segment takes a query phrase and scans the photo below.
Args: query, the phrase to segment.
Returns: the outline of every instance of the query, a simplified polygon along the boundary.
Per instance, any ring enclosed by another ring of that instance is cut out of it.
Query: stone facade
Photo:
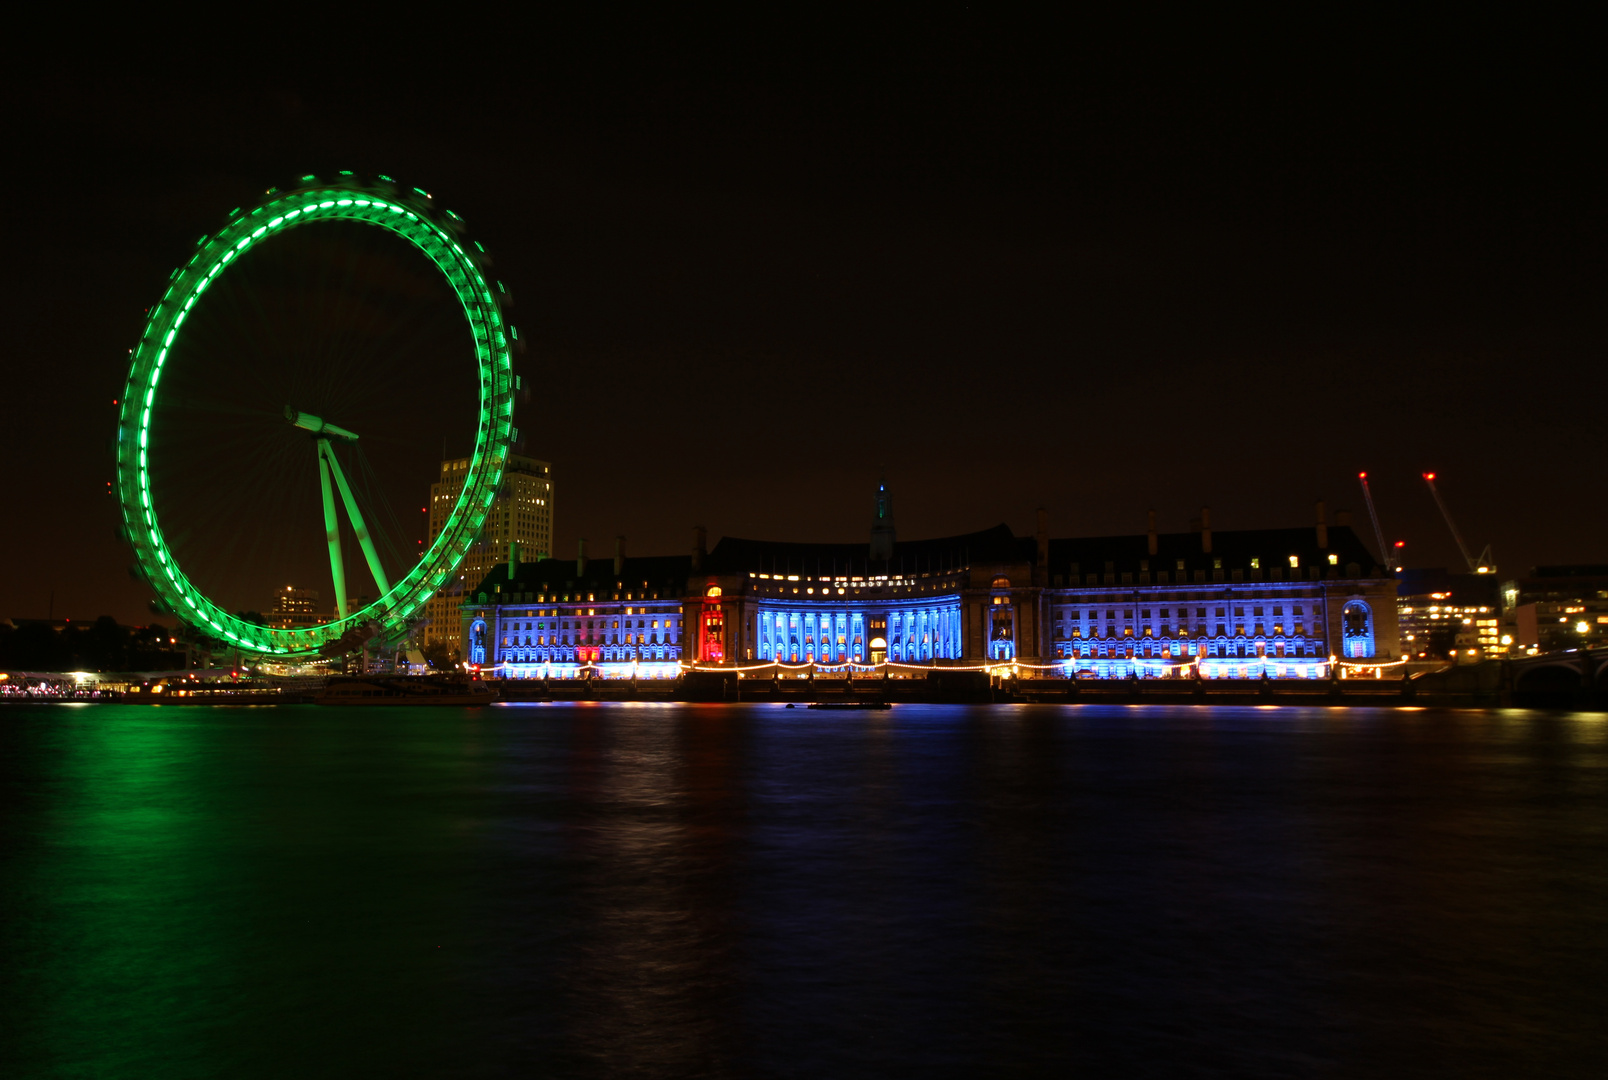
[[[900,542],[881,532],[877,559],[870,544],[798,544],[726,537],[707,551],[700,528],[690,555],[596,563],[547,561],[494,570],[464,607],[466,640],[483,648],[482,665],[525,675],[539,668],[654,664],[888,664],[909,668],[1009,663],[1045,674],[1097,678],[1166,677],[1197,663],[1209,677],[1327,678],[1331,656],[1365,664],[1394,661],[1398,645],[1395,581],[1347,526],[1215,532],[1209,526],[1185,533],[1052,540],[1042,511],[1035,536],[1019,538],[1006,526],[954,537]]]

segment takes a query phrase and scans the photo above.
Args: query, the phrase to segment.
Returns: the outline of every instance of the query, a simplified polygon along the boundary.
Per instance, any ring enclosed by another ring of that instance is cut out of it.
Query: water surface
[[[269,1077],[432,1076],[1443,1076],[1600,1075],[1608,1058],[1608,717],[1514,711],[1078,706],[898,706],[889,712],[833,713],[768,705],[571,705],[479,709],[42,706],[0,710],[0,1073],[11,1076]]]

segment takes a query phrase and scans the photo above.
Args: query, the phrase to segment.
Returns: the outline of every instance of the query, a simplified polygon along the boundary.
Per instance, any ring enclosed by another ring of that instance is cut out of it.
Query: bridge
[[[1608,645],[1595,648],[1548,653],[1510,660],[1511,690],[1515,704],[1547,704],[1555,702],[1546,699],[1559,699],[1558,703],[1569,701],[1584,707],[1608,707]]]
[[[1465,697],[1487,704],[1533,707],[1608,709],[1608,647],[1597,647],[1486,661],[1425,674],[1412,680],[1414,696],[1426,698]]]

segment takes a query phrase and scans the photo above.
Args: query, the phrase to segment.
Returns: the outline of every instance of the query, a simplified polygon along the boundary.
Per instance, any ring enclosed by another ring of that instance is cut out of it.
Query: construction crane
[[[1393,551],[1387,547],[1368,483],[1368,473],[1364,471],[1359,473],[1359,478],[1364,496],[1379,548],[1381,558],[1384,562],[1386,570],[1393,572],[1400,567],[1393,560]]]
[[[1435,485],[1436,474],[1432,471],[1422,474],[1443,517],[1467,564],[1470,573],[1484,574],[1495,573],[1496,569],[1492,561],[1490,546],[1486,545],[1477,558],[1471,554],[1451,516]]]

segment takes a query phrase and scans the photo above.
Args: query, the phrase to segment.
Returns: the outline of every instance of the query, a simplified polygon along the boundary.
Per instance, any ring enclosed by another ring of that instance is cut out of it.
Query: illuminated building
[[[1449,659],[1461,664],[1508,655],[1513,635],[1502,627],[1495,579],[1487,574],[1455,574],[1442,569],[1404,570],[1398,574],[1398,618],[1402,655],[1413,660]]]
[[[443,645],[463,653],[459,609],[464,600],[465,587],[486,577],[498,565],[519,557],[540,558],[552,552],[554,494],[550,463],[518,455],[510,455],[502,483],[478,539],[471,547],[451,584],[426,603],[425,614],[429,621],[422,634],[422,644]],[[442,461],[439,480],[431,486],[428,535],[423,547],[427,549],[444,526],[459,497],[470,463],[468,457]]]
[[[1516,647],[1529,654],[1608,645],[1608,565],[1542,566],[1533,568],[1529,576],[1503,582],[1501,592],[1504,617],[1511,629]]]
[[[463,606],[463,634],[467,641],[466,661],[480,667],[493,666],[515,677],[573,674],[582,664],[594,664],[619,674],[630,668],[645,677],[673,677],[685,652],[682,638],[683,596],[692,559],[684,555],[626,559],[621,537],[612,563],[586,559],[583,540],[578,559],[503,563],[486,576]]]
[[[270,627],[277,629],[295,629],[317,625],[328,617],[318,609],[319,591],[311,589],[299,589],[287,585],[284,590],[276,592],[268,617]]]
[[[701,527],[690,555],[627,560],[620,551],[613,565],[547,561],[495,569],[463,608],[474,657],[511,675],[565,674],[586,663],[615,676],[646,660],[729,664],[892,664],[908,675],[916,668],[1011,662],[1053,675],[1112,678],[1179,676],[1193,664],[1207,677],[1316,678],[1329,676],[1331,654],[1366,665],[1395,660],[1398,641],[1395,582],[1346,524],[1314,527],[1213,533],[1208,511],[1192,532],[1051,540],[1043,511],[1035,537],[1017,537],[1007,526],[931,540],[896,541],[885,484],[878,490],[870,544],[816,544],[725,538],[707,552]],[[634,638],[659,627],[664,637]]]

